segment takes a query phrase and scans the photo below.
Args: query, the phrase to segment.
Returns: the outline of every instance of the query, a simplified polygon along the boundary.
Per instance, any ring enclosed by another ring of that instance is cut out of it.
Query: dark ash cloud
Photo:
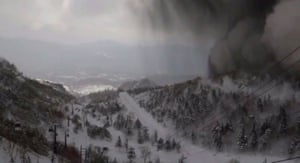
[[[216,75],[244,71],[256,74],[260,72],[269,65],[279,60],[295,48],[300,43],[298,35],[300,12],[297,8],[299,1],[295,0],[200,0],[148,0],[146,1],[137,1],[131,4],[132,11],[140,14],[136,14],[142,28],[146,30],[151,30],[155,33],[162,33],[168,35],[180,35],[183,33],[191,33],[196,43],[201,38],[209,36],[213,37],[216,41],[209,54],[209,69],[211,74]],[[298,55],[297,55],[282,65],[283,68],[291,63]]]

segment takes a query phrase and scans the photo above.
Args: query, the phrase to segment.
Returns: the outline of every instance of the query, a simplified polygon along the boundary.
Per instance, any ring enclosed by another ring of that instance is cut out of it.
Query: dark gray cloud
[[[279,60],[287,55],[296,48],[300,46],[300,9],[299,11],[300,1],[298,0],[282,0],[280,4],[275,7],[275,12],[270,15],[266,21],[265,32],[263,36],[263,41],[271,47],[274,51],[276,59]],[[290,66],[298,60],[300,59],[300,51],[298,51],[283,63],[284,67]],[[300,73],[300,66],[298,63],[293,70],[293,72]]]
[[[300,12],[297,8],[299,5],[299,0],[204,0],[149,0],[147,1],[135,1],[132,5],[132,11],[140,14],[136,14],[140,21],[140,25],[146,30],[151,30],[156,33],[180,37],[182,34],[189,33],[191,37],[198,46],[204,46],[197,41],[210,37],[216,40],[209,54],[209,61],[210,69],[213,74],[221,74],[239,71],[247,71],[253,73],[257,73],[269,65],[280,59],[294,49],[299,43],[299,20]],[[289,61],[283,64],[283,67],[289,65],[300,56],[295,54]]]

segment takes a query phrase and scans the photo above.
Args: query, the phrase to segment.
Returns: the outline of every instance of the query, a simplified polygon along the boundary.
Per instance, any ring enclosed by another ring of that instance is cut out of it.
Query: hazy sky
[[[140,21],[146,21],[142,18],[153,18],[149,15],[139,15],[135,7],[140,8],[143,13],[145,6],[148,10],[152,6],[146,5],[147,0],[0,0],[0,44],[1,50],[0,55],[8,59],[19,67],[27,74],[33,75],[57,72],[64,72],[78,67],[82,69],[81,71],[112,71],[130,71],[133,73],[146,73],[150,74],[159,73],[186,74],[205,73],[208,50],[212,46],[213,40],[205,38],[195,42],[192,38],[193,33],[189,33],[188,30],[182,30],[174,35],[168,32],[151,29],[151,25],[145,25]],[[99,61],[106,61],[101,57],[104,53],[115,58],[115,62],[102,63],[99,68]],[[69,44],[75,44],[76,46],[63,45],[61,46],[53,45],[52,42]],[[51,42],[44,44],[39,41]],[[95,57],[96,53],[100,58]],[[80,43],[88,43],[78,45]]]
[[[261,67],[265,65],[264,59],[269,60],[270,57],[259,57],[263,53],[268,54],[276,54],[275,58],[284,55],[294,47],[299,41],[299,9],[299,0],[282,0],[278,1],[272,0],[268,1],[256,0],[217,0],[221,2],[215,4],[216,0],[197,1],[183,0],[176,1],[168,0],[163,1],[143,0],[0,0],[0,36],[1,56],[7,56],[20,65],[30,64],[23,59],[33,60],[24,55],[33,55],[47,57],[57,55],[56,62],[61,61],[63,54],[70,53],[80,56],[78,60],[82,62],[82,58],[93,58],[94,53],[111,55],[111,57],[121,56],[129,60],[135,59],[139,56],[141,61],[136,61],[136,65],[138,64],[148,71],[153,67],[157,68],[154,73],[159,71],[176,73],[207,72],[207,60],[215,65],[223,65],[232,67],[232,61],[249,68],[249,64],[240,64],[240,59],[250,58],[246,62],[257,67],[257,63],[262,63]],[[53,46],[46,47],[36,42],[29,43],[19,42],[21,38],[28,40],[39,40],[71,44],[75,44],[77,49],[73,47],[61,47],[53,48]],[[39,63],[48,62],[45,58],[35,61]],[[17,38],[10,40],[1,40],[2,37]],[[267,37],[267,42],[262,42],[261,36]],[[76,45],[79,43],[92,43],[85,46]],[[153,66],[148,60],[152,60],[159,66]],[[66,57],[67,63],[74,58]],[[214,44],[217,50],[210,51]],[[228,70],[220,66],[219,70]],[[219,47],[215,42],[222,43]],[[260,22],[266,22],[266,27]],[[269,48],[275,51],[269,53]],[[64,50],[70,48],[72,52]],[[35,66],[29,68],[36,70]],[[145,43],[145,47],[139,46]],[[91,65],[88,61],[85,65]],[[123,43],[130,43],[132,46]],[[188,7],[182,4],[190,5]],[[130,68],[134,70],[139,68]],[[270,10],[274,7],[274,11]],[[108,46],[105,44],[113,44]],[[126,51],[123,49],[131,49]],[[210,10],[212,8],[217,10]]]
[[[114,40],[130,42],[136,40],[137,36],[136,26],[126,1],[128,0],[0,0],[0,36],[9,37],[20,37],[28,39],[33,39],[51,41],[57,41],[67,43],[90,42],[97,40]]]

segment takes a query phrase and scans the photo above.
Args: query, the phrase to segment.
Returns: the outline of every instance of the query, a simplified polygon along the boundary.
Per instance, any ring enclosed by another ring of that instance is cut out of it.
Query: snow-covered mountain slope
[[[69,92],[73,91],[71,90],[70,89],[70,88],[62,84],[54,82],[47,80],[39,79],[35,79],[38,81],[42,84],[46,85],[51,87],[57,91],[61,92],[65,94],[69,94]]]
[[[163,127],[163,125],[159,123],[147,112],[136,103],[133,98],[126,93],[120,93],[120,99],[125,106],[127,108],[140,119],[142,123],[147,125],[147,127],[153,131],[157,131],[161,136],[166,138],[170,137],[180,141],[182,145],[181,150],[181,154],[186,157],[186,162],[190,163],[194,163],[198,162],[199,163],[228,162],[234,158],[238,158],[241,162],[246,163],[252,163],[256,161],[259,162],[263,161],[265,158],[262,156],[255,156],[239,155],[238,157],[233,154],[225,153],[215,154],[215,152],[208,150],[201,146],[197,146],[193,144],[189,140],[185,139],[179,135],[178,135],[176,130],[173,130],[169,128]],[[172,157],[164,155],[160,155],[160,157],[162,162],[171,163],[178,161],[181,157]],[[270,157],[268,161],[275,161],[281,159],[278,157]]]
[[[1,99],[0,136],[0,156],[4,162],[22,162],[30,160],[42,163],[50,162],[53,157],[55,163],[68,160],[72,163],[87,162],[97,162],[122,163],[133,162],[140,163],[144,162],[167,163],[182,162],[191,163],[228,163],[234,159],[238,160],[242,163],[250,163],[279,160],[286,157],[298,154],[300,142],[298,138],[299,132],[299,86],[287,79],[283,82],[273,81],[273,83],[280,83],[280,86],[269,92],[277,94],[260,96],[255,90],[261,86],[247,78],[238,80],[227,77],[214,81],[200,78],[173,85],[157,87],[150,81],[144,81],[133,86],[129,93],[110,90],[74,98],[59,84],[49,82],[33,80],[23,76],[15,67],[5,60],[0,60],[0,95]],[[268,81],[270,79],[263,79],[260,83]],[[279,97],[278,92],[282,93]]]
[[[157,121],[169,127],[174,127],[178,133],[195,144],[201,144],[208,148],[224,151],[232,151],[242,153],[252,151],[257,151],[269,155],[275,154],[282,155],[294,154],[298,152],[297,148],[298,142],[297,136],[299,133],[298,124],[299,126],[299,100],[297,100],[299,93],[299,87],[295,87],[293,91],[290,90],[289,96],[282,97],[283,90],[294,87],[296,84],[289,81],[282,84],[267,93],[278,92],[275,94],[267,94],[261,95],[255,91],[260,85],[253,84],[249,87],[241,89],[236,81],[226,77],[220,82],[214,82],[201,79],[197,79],[184,83],[171,86],[154,89],[140,93],[132,94],[135,98],[137,102],[153,115]],[[273,81],[271,86],[279,81]]]
[[[166,137],[170,132],[168,132],[168,129],[164,127],[160,124],[147,112],[143,109],[135,102],[133,98],[128,95],[127,93],[123,92],[121,94],[120,92],[120,97],[121,103],[125,105],[126,108],[128,108],[128,111],[131,112],[140,119],[141,123],[147,125],[148,129],[150,129],[153,131],[157,130],[156,131],[163,137]]]
[[[49,110],[58,109],[58,106],[62,104],[67,102],[73,98],[70,94],[63,89],[61,85],[45,84],[41,83],[35,80],[30,79],[24,76],[11,64],[5,60],[0,61],[0,77],[1,117],[5,119],[6,118],[12,120],[21,122],[25,124],[37,124],[43,122],[50,122],[50,118],[47,118]]]
[[[144,158],[147,160],[155,160],[159,159],[163,162],[167,162],[171,158],[176,161],[182,156],[174,149],[168,149],[168,151],[161,149],[158,150],[154,138],[155,132],[157,136],[156,140],[161,137],[165,138],[167,133],[167,128],[166,130],[155,121],[147,112],[143,111],[139,113],[138,106],[127,93],[112,95],[112,92],[105,92],[97,94],[98,96],[95,95],[83,98],[80,103],[84,105],[73,105],[74,109],[73,115],[71,109],[69,113],[72,120],[70,127],[70,137],[68,141],[70,144],[74,144],[78,148],[81,146],[85,148],[92,146],[105,148],[109,149],[106,155],[113,161],[114,158],[119,162],[129,162],[127,151],[131,148],[135,150],[136,157],[134,158],[135,162],[144,162],[144,160],[141,156],[143,151],[151,152],[151,155]],[[97,129],[95,128],[101,129],[105,132],[110,133],[108,137],[104,137],[92,136],[90,130]],[[119,136],[121,141],[120,146],[116,146]],[[144,116],[149,117],[145,122]],[[59,140],[63,140],[62,136]],[[60,132],[63,136],[63,131]]]
[[[152,81],[149,79],[146,78],[138,81],[129,81],[122,84],[119,88],[121,90],[127,91],[131,90],[142,89],[154,88],[157,87],[157,84],[156,84]]]
[[[64,142],[64,132],[63,128],[69,128],[69,134],[68,143],[80,149],[80,145],[84,149],[90,148],[91,146],[101,148],[99,149],[107,148],[106,155],[112,163],[115,160],[122,163],[129,162],[128,155],[130,148],[134,149],[135,156],[132,160],[137,163],[144,162],[143,155],[145,151],[152,153],[145,157],[148,161],[157,161],[165,163],[172,163],[177,162],[183,158],[186,163],[227,163],[234,158],[244,163],[263,162],[266,158],[270,161],[280,160],[280,157],[258,155],[254,156],[243,154],[236,154],[228,152],[221,153],[217,153],[213,150],[210,150],[200,145],[193,144],[189,139],[185,138],[174,129],[155,120],[154,117],[138,104],[129,94],[122,92],[118,95],[113,96],[107,92],[101,95],[103,100],[87,97],[83,98],[78,104],[72,103],[68,105],[73,108],[68,113],[71,119],[70,126],[67,126],[67,120],[61,124],[64,126],[58,130],[58,140]],[[90,130],[102,128],[100,134],[107,131],[109,136],[92,136]],[[119,136],[121,141],[120,146],[118,146],[118,142]],[[145,128],[149,136],[144,135]],[[176,145],[173,150],[172,145],[173,141]],[[171,142],[169,147],[167,142]],[[158,140],[155,140],[155,134],[156,136]],[[160,142],[160,137],[163,142]],[[109,98],[103,98],[104,96]]]
[[[9,159],[13,159],[16,163],[21,156],[23,157],[24,153],[27,155],[33,155],[33,153],[41,157],[46,157],[51,150],[50,143],[47,139],[47,135],[46,134],[52,122],[60,123],[64,117],[62,110],[64,104],[69,102],[73,97],[67,92],[65,90],[59,89],[59,85],[45,84],[39,82],[28,78],[22,75],[15,66],[4,59],[1,59],[0,64],[0,120],[0,138],[5,141],[1,142],[1,146],[5,152],[5,143],[17,149],[14,154],[8,156]]]

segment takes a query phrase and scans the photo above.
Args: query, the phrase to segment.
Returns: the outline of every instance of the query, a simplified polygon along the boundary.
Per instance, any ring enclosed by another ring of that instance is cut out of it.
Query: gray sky
[[[0,0],[0,56],[5,57],[15,64],[25,73],[33,76],[37,76],[43,74],[58,72],[66,74],[70,74],[74,72],[91,72],[96,73],[101,72],[122,73],[157,74],[155,73],[185,74],[206,73],[206,68],[208,50],[212,47],[213,39],[201,38],[193,38],[191,33],[187,30],[175,31],[176,34],[153,29],[149,26],[142,24],[138,18],[152,17],[149,15],[141,16],[132,8],[137,7],[143,12],[145,8],[151,7],[145,4],[146,0]],[[109,55],[114,58],[110,61],[106,61],[104,54]],[[64,45],[60,43],[69,44],[75,44],[76,46]]]
[[[50,41],[57,41],[65,43],[70,43],[91,42],[97,40],[115,40],[128,42],[137,41],[137,33],[135,23],[129,10],[126,0],[0,0],[0,36],[5,37],[20,37],[28,39],[32,39]]]

